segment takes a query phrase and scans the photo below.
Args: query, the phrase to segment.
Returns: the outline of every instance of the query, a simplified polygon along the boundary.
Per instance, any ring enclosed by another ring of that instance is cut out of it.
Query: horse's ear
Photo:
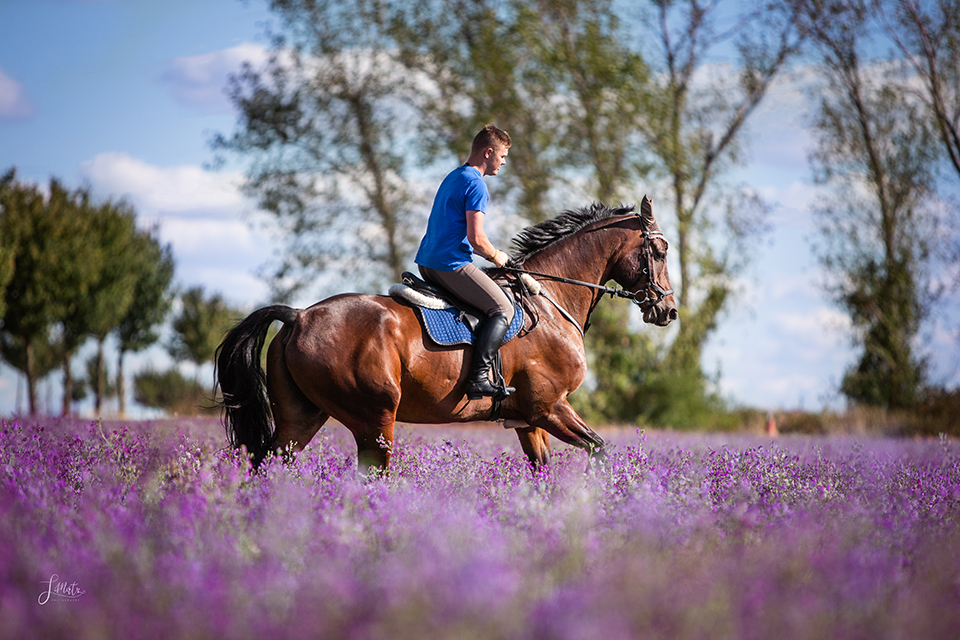
[[[660,230],[652,210],[652,200],[645,194],[640,205],[640,212],[645,226],[651,229],[655,229]]]

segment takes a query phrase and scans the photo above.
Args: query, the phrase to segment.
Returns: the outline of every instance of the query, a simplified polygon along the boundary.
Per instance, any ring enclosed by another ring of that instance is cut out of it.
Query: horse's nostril
[[[676,320],[678,317],[678,313],[677,309],[673,308],[672,310],[671,308],[668,315],[671,321]]]

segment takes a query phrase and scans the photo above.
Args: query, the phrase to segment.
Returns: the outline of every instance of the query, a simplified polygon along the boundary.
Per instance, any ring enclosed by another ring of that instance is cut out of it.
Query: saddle
[[[471,345],[475,342],[476,334],[485,318],[484,314],[478,309],[455,298],[442,289],[426,282],[411,272],[402,272],[402,282],[391,286],[387,292],[394,299],[414,307],[428,336],[436,343],[443,346],[462,345]],[[523,316],[522,307],[514,301],[514,317],[502,343],[505,344],[518,334],[523,325]],[[515,300],[513,293],[505,290],[510,299]]]

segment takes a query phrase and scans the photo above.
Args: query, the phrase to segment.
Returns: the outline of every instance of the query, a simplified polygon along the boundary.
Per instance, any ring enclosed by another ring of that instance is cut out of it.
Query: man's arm
[[[506,264],[508,257],[506,253],[502,251],[498,251],[489,240],[484,231],[483,225],[484,221],[484,212],[472,210],[466,212],[467,237],[475,252],[498,267],[502,267]]]

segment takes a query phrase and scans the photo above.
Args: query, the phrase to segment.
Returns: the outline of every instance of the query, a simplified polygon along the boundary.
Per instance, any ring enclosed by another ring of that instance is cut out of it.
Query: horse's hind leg
[[[279,335],[271,342],[267,357],[267,387],[275,425],[274,446],[276,450],[284,451],[289,447],[298,452],[306,446],[330,416],[309,400],[293,379],[287,366],[283,352],[284,342],[283,329]]]
[[[360,475],[366,477],[370,474],[371,470],[386,471],[389,465],[393,445],[396,408],[367,412],[362,416],[354,416],[349,419],[340,419],[353,434],[357,445],[358,457],[358,471]]]
[[[546,431],[537,427],[521,427],[516,430],[522,449],[527,456],[531,465],[535,470],[549,463],[550,454],[549,437]]]

